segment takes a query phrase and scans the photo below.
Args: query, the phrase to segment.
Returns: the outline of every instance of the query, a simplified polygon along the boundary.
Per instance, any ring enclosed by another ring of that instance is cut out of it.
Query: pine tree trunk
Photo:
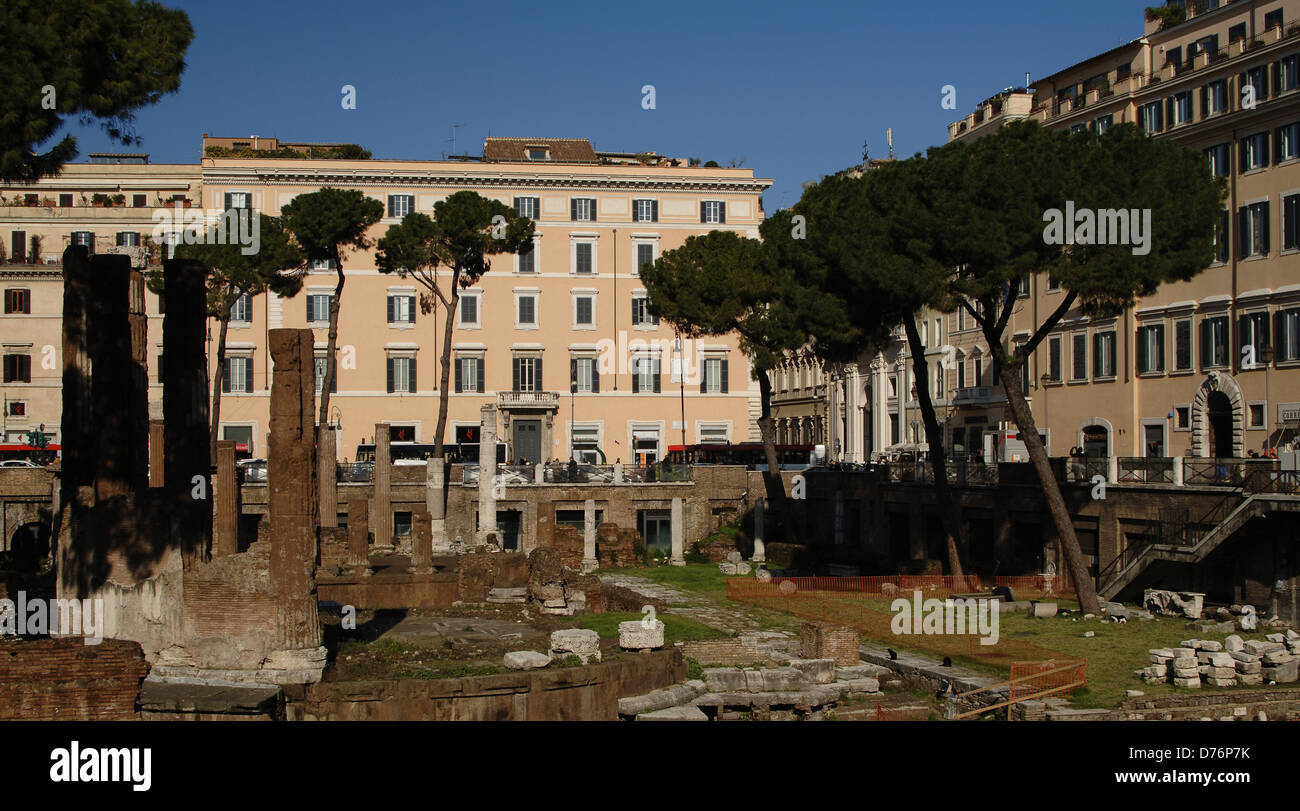
[[[438,414],[435,428],[433,457],[441,461],[444,457],[444,440],[449,407],[450,366],[452,353],[452,343],[456,310],[459,299],[459,270],[454,268],[444,327],[439,389],[440,393]]]
[[[784,532],[787,513],[787,501],[780,471],[780,466],[775,446],[774,426],[770,411],[772,390],[771,383],[766,370],[759,370],[757,374],[760,390],[760,415],[758,423],[768,469],[764,474],[765,491],[771,519],[770,524],[777,529],[777,533],[769,533],[769,540],[785,540]]]
[[[217,465],[217,445],[219,437],[221,394],[222,396],[222,382],[227,341],[227,335],[229,319],[229,308],[224,311],[227,316],[220,320],[219,336],[216,352],[216,370],[214,376],[211,406],[210,445],[210,459],[213,466]]]
[[[326,368],[321,397],[318,424],[323,425],[328,424],[328,418],[331,392],[334,387],[337,363],[335,362],[338,331],[338,322],[345,279],[341,258],[336,250],[333,260],[336,264],[337,282],[330,306],[328,339],[326,353]]]
[[[942,431],[937,419],[929,387],[929,366],[925,356],[925,349],[916,326],[914,317],[904,318],[904,325],[913,362],[913,372],[930,454],[930,461],[939,516],[946,543],[949,562],[950,575],[956,579],[954,586],[958,591],[965,591],[964,583],[965,577],[959,554],[959,543],[961,536],[960,518],[947,479],[946,455]]]
[[[1100,614],[1100,606],[1094,583],[1076,536],[1070,515],[1041,440],[1032,413],[1019,386],[1020,370],[1026,359],[1001,364],[1000,377],[1011,411],[1038,477],[1054,524],[1057,530],[1060,544],[1081,610],[1085,613]]]

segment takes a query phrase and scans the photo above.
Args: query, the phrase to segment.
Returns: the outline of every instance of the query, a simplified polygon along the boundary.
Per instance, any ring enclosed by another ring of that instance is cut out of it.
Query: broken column
[[[214,485],[214,498],[216,502],[216,516],[213,541],[213,557],[220,557],[236,554],[238,550],[239,491],[235,462],[236,442],[228,440],[219,440],[217,444],[217,476]]]
[[[131,271],[129,258],[124,256],[103,256],[92,259],[92,272],[87,280],[87,294],[93,302],[87,308],[86,332],[88,357],[91,374],[88,433],[84,439],[92,444],[96,465],[93,485],[97,502],[133,494],[146,486],[141,457],[148,441],[144,433],[148,413],[147,382],[142,386],[137,376],[130,305]]]
[[[198,262],[170,259],[164,262],[164,287],[165,315],[163,329],[164,486],[169,509],[172,537],[180,545],[186,570],[209,557],[212,527],[212,507],[209,474],[211,467],[206,352],[207,330],[206,290],[206,268]]]
[[[427,459],[426,476],[426,508],[431,518],[431,544],[435,554],[444,554],[450,549],[446,531],[445,510],[445,467],[444,458],[436,457]]]
[[[582,564],[582,572],[588,573],[596,569],[598,565],[597,557],[596,540],[595,501],[587,498],[584,502],[584,529],[583,538],[584,550]]]
[[[303,653],[313,660],[317,649],[322,652],[320,661],[323,668],[322,634],[317,611],[315,572],[317,557],[317,496],[315,484],[315,434],[314,335],[310,329],[277,329],[269,331],[269,343],[275,370],[271,394],[270,415],[271,438],[268,459],[269,508],[271,527],[270,585],[275,598],[278,642],[288,651]]]
[[[670,564],[674,566],[685,566],[684,553],[684,518],[683,499],[675,496],[672,500],[671,513],[671,553]]]
[[[497,530],[496,513],[496,449],[497,439],[496,406],[484,404],[481,408],[481,423],[479,453],[479,468],[478,497],[479,519],[475,540],[476,546],[488,543],[488,534],[495,534]]]
[[[320,526],[325,527],[337,527],[337,478],[335,430],[329,424],[321,424],[318,429],[317,457]]]
[[[393,514],[391,498],[391,450],[388,424],[381,423],[375,425],[375,454],[373,480],[374,502],[374,513],[373,518],[376,547],[392,548],[393,544]]]
[[[758,497],[755,502],[754,513],[754,546],[751,560],[755,563],[765,562],[764,528],[765,512],[765,501],[763,497]]]
[[[349,574],[367,576],[371,574],[369,563],[369,508],[368,501],[364,499],[354,499],[348,502],[348,525],[349,539],[348,552],[345,565]]]
[[[412,513],[412,551],[411,564],[408,571],[423,574],[432,572],[431,516],[427,511],[419,510]]]

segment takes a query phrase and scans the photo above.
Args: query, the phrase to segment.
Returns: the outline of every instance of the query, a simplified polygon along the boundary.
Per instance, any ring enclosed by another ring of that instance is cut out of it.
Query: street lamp
[[[1047,437],[1045,452],[1050,456],[1050,419],[1048,409],[1048,395],[1047,388],[1049,384],[1053,379],[1048,372],[1044,372],[1040,378],[1043,394],[1044,416],[1044,431]]]
[[[570,452],[570,460],[576,460],[576,451],[574,439],[575,425],[575,414],[576,396],[578,389],[576,378],[571,379],[571,397],[570,401],[571,405],[571,416],[569,428]]]
[[[684,389],[685,365],[682,339],[678,335],[674,342],[674,350],[678,355],[678,374],[680,386],[681,431],[682,453],[682,461],[686,461],[687,451]]]

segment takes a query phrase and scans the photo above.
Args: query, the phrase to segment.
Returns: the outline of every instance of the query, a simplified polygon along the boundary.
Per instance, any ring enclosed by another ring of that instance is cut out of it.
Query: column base
[[[674,558],[669,561],[669,565],[680,567],[685,567],[686,563],[684,559],[678,558]]]
[[[581,564],[581,570],[583,574],[588,574],[597,569],[599,565],[598,561],[594,559],[584,559]]]

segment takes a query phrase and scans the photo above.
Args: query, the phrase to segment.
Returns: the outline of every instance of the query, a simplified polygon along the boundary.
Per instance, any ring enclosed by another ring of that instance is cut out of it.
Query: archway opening
[[[1208,394],[1206,401],[1206,411],[1208,430],[1208,447],[1213,458],[1229,458],[1233,456],[1233,414],[1231,401],[1223,391],[1213,391]]]
[[[1088,457],[1104,457],[1108,455],[1109,443],[1109,433],[1106,427],[1099,425],[1093,425],[1084,428],[1082,432],[1083,436],[1083,446],[1085,453]]]

